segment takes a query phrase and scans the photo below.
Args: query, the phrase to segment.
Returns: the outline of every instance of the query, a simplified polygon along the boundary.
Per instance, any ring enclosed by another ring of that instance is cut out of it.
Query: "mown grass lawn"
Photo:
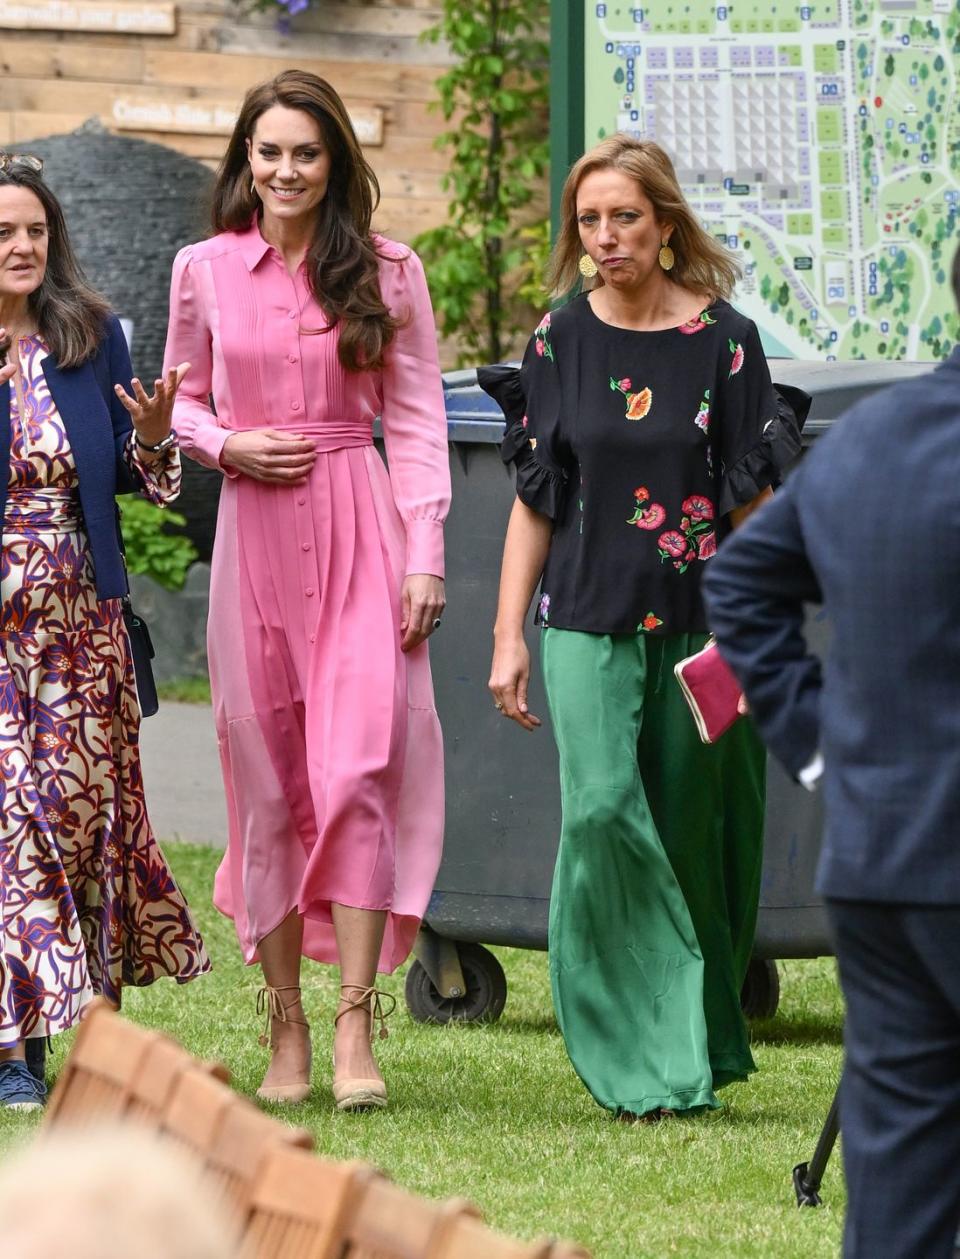
[[[817,1259],[838,1254],[844,1196],[838,1156],[824,1179],[824,1209],[797,1211],[791,1185],[791,1167],[810,1155],[831,1099],[840,1066],[841,1008],[831,960],[781,963],[782,1000],[777,1018],[753,1028],[759,1075],[724,1092],[725,1109],[709,1116],[646,1127],[616,1123],[594,1104],[572,1072],[553,1020],[544,954],[498,949],[510,985],[506,1011],[497,1025],[432,1027],[415,1024],[402,1006],[403,971],[384,982],[401,1003],[388,1040],[377,1046],[391,1093],[390,1111],[368,1115],[336,1114],[329,1091],[332,1018],[337,991],[335,973],[311,964],[306,973],[306,1003],[315,1031],[314,1100],[283,1113],[314,1131],[319,1151],[332,1157],[369,1159],[416,1192],[437,1197],[462,1194],[476,1201],[494,1227],[525,1237],[550,1232],[579,1240],[599,1259],[658,1259],[662,1256],[768,1259]],[[210,975],[184,989],[167,982],[127,994],[124,1013],[138,1021],[169,1030],[198,1055],[228,1063],[238,1090],[253,1093],[265,1064],[254,1007],[260,971],[242,966],[231,926],[209,907],[216,853],[182,845],[166,846],[200,923],[215,967]],[[31,1130],[35,1120],[0,1117],[0,1146]],[[51,1064],[54,1072],[70,1039],[62,1037]]]

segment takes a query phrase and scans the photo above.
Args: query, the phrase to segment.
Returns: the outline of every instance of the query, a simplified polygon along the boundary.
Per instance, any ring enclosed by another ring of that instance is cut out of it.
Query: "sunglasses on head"
[[[5,172],[19,168],[29,170],[38,174],[42,173],[44,165],[43,159],[33,155],[0,153],[0,172]]]

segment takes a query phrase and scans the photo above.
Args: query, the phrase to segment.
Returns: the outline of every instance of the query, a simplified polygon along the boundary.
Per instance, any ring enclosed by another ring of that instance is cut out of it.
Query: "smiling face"
[[[319,124],[312,115],[304,111],[275,105],[260,115],[256,122],[252,137],[247,140],[248,157],[257,193],[263,204],[265,214],[280,220],[289,220],[313,213],[326,194],[332,162]]]
[[[0,300],[25,298],[40,288],[46,269],[49,237],[46,216],[43,205],[35,194],[27,188],[10,184],[0,186]]]
[[[637,181],[617,168],[601,168],[584,175],[577,190],[576,209],[580,239],[585,252],[593,258],[605,283],[617,289],[637,289],[663,275],[658,263],[659,249],[672,235],[672,226],[658,222],[653,205]]]

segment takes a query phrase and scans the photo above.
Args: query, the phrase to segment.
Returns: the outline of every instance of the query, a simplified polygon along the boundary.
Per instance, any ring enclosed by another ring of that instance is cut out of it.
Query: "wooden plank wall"
[[[439,184],[447,159],[432,144],[444,125],[439,113],[429,109],[436,77],[450,61],[445,49],[418,41],[419,34],[439,17],[439,6],[431,0],[325,0],[317,9],[295,19],[291,35],[278,33],[271,16],[244,14],[229,0],[177,0],[175,33],[168,35],[0,29],[0,147],[16,147],[43,136],[69,132],[93,116],[114,131],[119,101],[161,105],[191,102],[238,106],[246,88],[292,66],[311,70],[330,80],[353,109],[381,108],[384,112],[384,143],[366,150],[381,183],[382,200],[375,226],[402,241],[446,220],[446,201]],[[215,167],[225,144],[225,135],[195,131],[134,130],[127,124],[122,133],[170,146]]]

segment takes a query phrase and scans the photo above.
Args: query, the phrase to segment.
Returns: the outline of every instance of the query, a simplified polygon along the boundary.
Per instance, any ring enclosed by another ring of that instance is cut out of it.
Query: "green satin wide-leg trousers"
[[[739,996],[752,948],[761,876],[766,755],[750,721],[740,721],[713,746],[702,744],[672,669],[675,663],[703,647],[707,635],[605,635],[547,628],[542,633],[543,672],[560,761],[562,831],[551,897],[549,932],[550,971],[556,1015],[573,1066],[598,1104],[615,1111],[642,1114],[658,1108],[686,1111],[719,1106],[714,1090],[755,1070]]]

